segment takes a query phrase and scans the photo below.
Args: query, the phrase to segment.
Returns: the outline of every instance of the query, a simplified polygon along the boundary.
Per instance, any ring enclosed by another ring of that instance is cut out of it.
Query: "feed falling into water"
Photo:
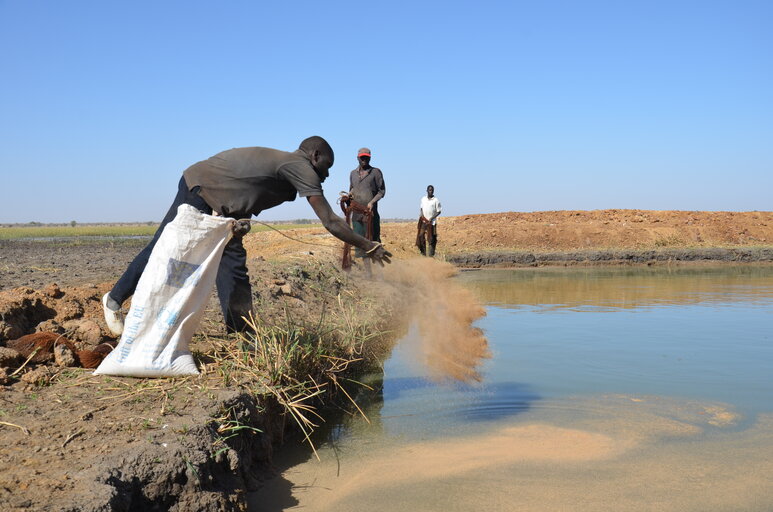
[[[464,382],[481,381],[479,369],[483,359],[490,357],[487,341],[481,330],[472,325],[475,321],[485,315],[485,310],[476,300],[472,293],[451,279],[457,271],[452,265],[430,259],[412,259],[386,268],[384,274],[385,281],[397,288],[403,299],[404,308],[409,312],[406,319],[410,323],[418,326],[419,337],[416,348],[418,357],[429,370],[430,377],[435,380],[453,379]]]

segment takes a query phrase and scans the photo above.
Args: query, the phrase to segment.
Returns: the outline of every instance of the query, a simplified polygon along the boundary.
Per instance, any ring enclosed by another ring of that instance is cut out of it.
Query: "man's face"
[[[432,186],[428,186],[427,189],[427,194],[428,198],[432,198],[434,195],[434,187]]]
[[[315,171],[318,175],[322,183],[329,175],[329,170],[333,163],[333,159],[330,155],[323,153],[315,153],[311,160],[312,165]]]
[[[370,156],[364,155],[358,157],[358,159],[360,166],[365,167],[365,168],[369,166],[370,158]]]

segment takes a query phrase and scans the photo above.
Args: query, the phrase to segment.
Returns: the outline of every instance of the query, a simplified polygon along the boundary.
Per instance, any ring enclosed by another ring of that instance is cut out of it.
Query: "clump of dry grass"
[[[271,397],[293,421],[312,448],[311,433],[324,421],[317,408],[338,396],[346,397],[353,407],[366,417],[344,386],[346,382],[364,385],[348,377],[364,363],[363,346],[376,338],[383,337],[386,333],[356,322],[350,307],[346,307],[344,301],[340,301],[333,314],[324,308],[317,323],[307,324],[294,320],[288,313],[283,324],[267,324],[253,318],[247,320],[253,332],[239,334],[238,340],[212,340],[213,352],[208,355],[213,363],[207,367],[212,368],[226,387],[240,385],[257,395]]]
[[[680,247],[686,245],[685,240],[678,234],[675,233],[673,234],[661,236],[655,239],[653,243],[655,247],[661,248],[662,247]]]

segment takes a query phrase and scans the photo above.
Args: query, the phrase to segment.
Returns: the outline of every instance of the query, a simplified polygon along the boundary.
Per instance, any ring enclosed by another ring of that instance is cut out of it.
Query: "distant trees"
[[[74,220],[73,219],[70,223],[71,227],[73,227],[74,228],[77,224],[78,223]]]

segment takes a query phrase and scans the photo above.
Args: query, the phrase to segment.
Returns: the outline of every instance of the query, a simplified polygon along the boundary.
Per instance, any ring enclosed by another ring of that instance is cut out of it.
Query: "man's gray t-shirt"
[[[286,201],[293,201],[297,195],[304,197],[323,194],[320,180],[305,153],[301,151],[289,152],[260,147],[248,147],[226,150],[206,160],[194,164],[183,173],[188,188],[200,187],[199,194],[213,210],[225,216],[240,218],[247,218]]]
[[[368,172],[360,177],[359,168],[353,170],[350,174],[350,192],[354,201],[363,205],[366,205],[375,198],[376,202],[373,206],[373,213],[378,213],[378,201],[385,196],[385,185],[382,172],[379,168],[370,167]],[[353,211],[352,219],[358,221],[362,220],[362,214]]]

